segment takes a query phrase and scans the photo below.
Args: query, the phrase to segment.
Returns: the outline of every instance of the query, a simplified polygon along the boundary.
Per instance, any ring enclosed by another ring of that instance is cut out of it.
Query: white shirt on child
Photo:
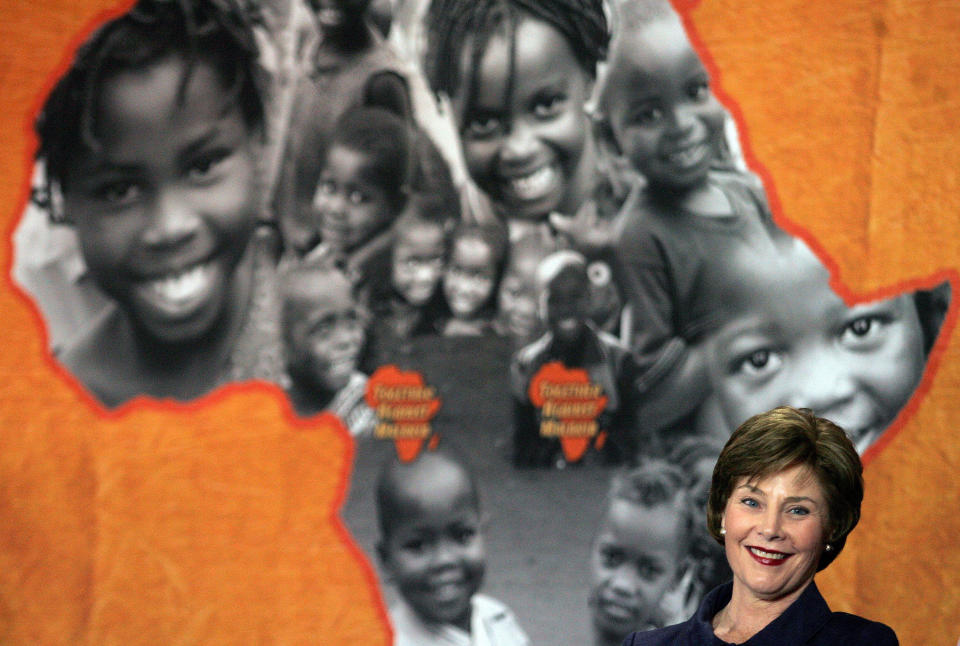
[[[512,612],[501,602],[481,594],[475,594],[471,600],[472,609],[470,634],[455,626],[448,624],[433,624],[423,621],[406,602],[401,600],[391,607],[390,613],[394,632],[394,646],[529,646],[529,639],[517,622]]]

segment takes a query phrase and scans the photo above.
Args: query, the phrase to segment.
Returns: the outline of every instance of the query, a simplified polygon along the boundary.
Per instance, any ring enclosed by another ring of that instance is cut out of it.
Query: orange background
[[[0,371],[0,644],[387,644],[389,639],[372,573],[335,518],[353,448],[345,433],[329,419],[295,425],[279,395],[267,388],[235,387],[190,407],[134,406],[108,416],[101,414],[45,354],[45,341],[35,310],[5,279],[0,297],[5,333]],[[932,276],[953,277],[960,260],[960,6],[955,0],[704,1],[690,12],[690,26],[712,59],[720,94],[737,115],[750,163],[761,168],[782,222],[828,256],[840,289],[853,298],[892,292],[906,285],[930,286]],[[960,364],[953,306],[922,387],[869,460],[863,518],[841,558],[817,578],[833,608],[857,612],[893,625],[904,644],[955,643],[960,635],[960,446]],[[34,111],[84,28],[116,3],[112,0],[3,0],[0,38],[0,217],[10,233],[26,199],[34,140],[28,128]],[[0,245],[0,265],[10,267],[10,245]]]

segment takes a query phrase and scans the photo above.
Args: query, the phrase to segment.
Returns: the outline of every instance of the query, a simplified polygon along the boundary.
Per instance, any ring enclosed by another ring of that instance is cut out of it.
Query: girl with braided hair
[[[46,189],[54,216],[73,225],[90,275],[112,302],[58,357],[103,404],[113,407],[142,394],[188,400],[205,394],[223,382],[252,378],[276,379],[280,374],[279,330],[270,262],[257,246],[258,154],[262,141],[264,114],[254,74],[257,51],[243,11],[226,0],[141,0],[126,13],[106,23],[80,48],[71,67],[55,86],[37,119],[38,158],[46,167]]]
[[[572,215],[592,193],[596,184],[597,154],[584,106],[590,95],[599,61],[604,57],[608,40],[607,24],[601,0],[432,0],[427,15],[427,76],[434,90],[449,96],[461,135],[466,165],[475,183],[490,196],[498,213],[510,223],[514,236],[525,226],[543,224],[553,211]]]

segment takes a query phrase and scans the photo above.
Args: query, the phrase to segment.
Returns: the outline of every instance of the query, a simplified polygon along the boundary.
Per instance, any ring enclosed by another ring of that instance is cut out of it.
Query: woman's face
[[[741,601],[763,600],[770,601],[783,599],[800,593],[813,578],[825,546],[829,511],[821,486],[806,465],[797,465],[753,482],[741,477],[728,499],[721,523],[724,530],[724,543],[726,555],[734,575],[734,595],[740,595]]]
[[[520,21],[513,37],[502,32],[492,37],[480,59],[477,71],[476,93],[470,106],[466,105],[466,93],[470,88],[471,58],[465,55],[461,63],[464,81],[462,88],[452,100],[461,129],[464,152],[469,172],[478,185],[491,197],[506,217],[530,220],[543,219],[553,211],[574,212],[578,204],[578,189],[587,165],[584,154],[590,130],[583,106],[589,96],[592,80],[576,59],[564,35],[543,21],[527,18]]]

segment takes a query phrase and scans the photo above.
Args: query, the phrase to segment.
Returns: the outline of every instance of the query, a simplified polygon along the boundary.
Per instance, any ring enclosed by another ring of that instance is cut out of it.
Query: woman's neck
[[[712,623],[714,634],[722,640],[739,644],[746,641],[762,630],[790,607],[799,597],[812,581],[783,597],[771,600],[757,598],[734,579],[731,601],[713,617]]]

